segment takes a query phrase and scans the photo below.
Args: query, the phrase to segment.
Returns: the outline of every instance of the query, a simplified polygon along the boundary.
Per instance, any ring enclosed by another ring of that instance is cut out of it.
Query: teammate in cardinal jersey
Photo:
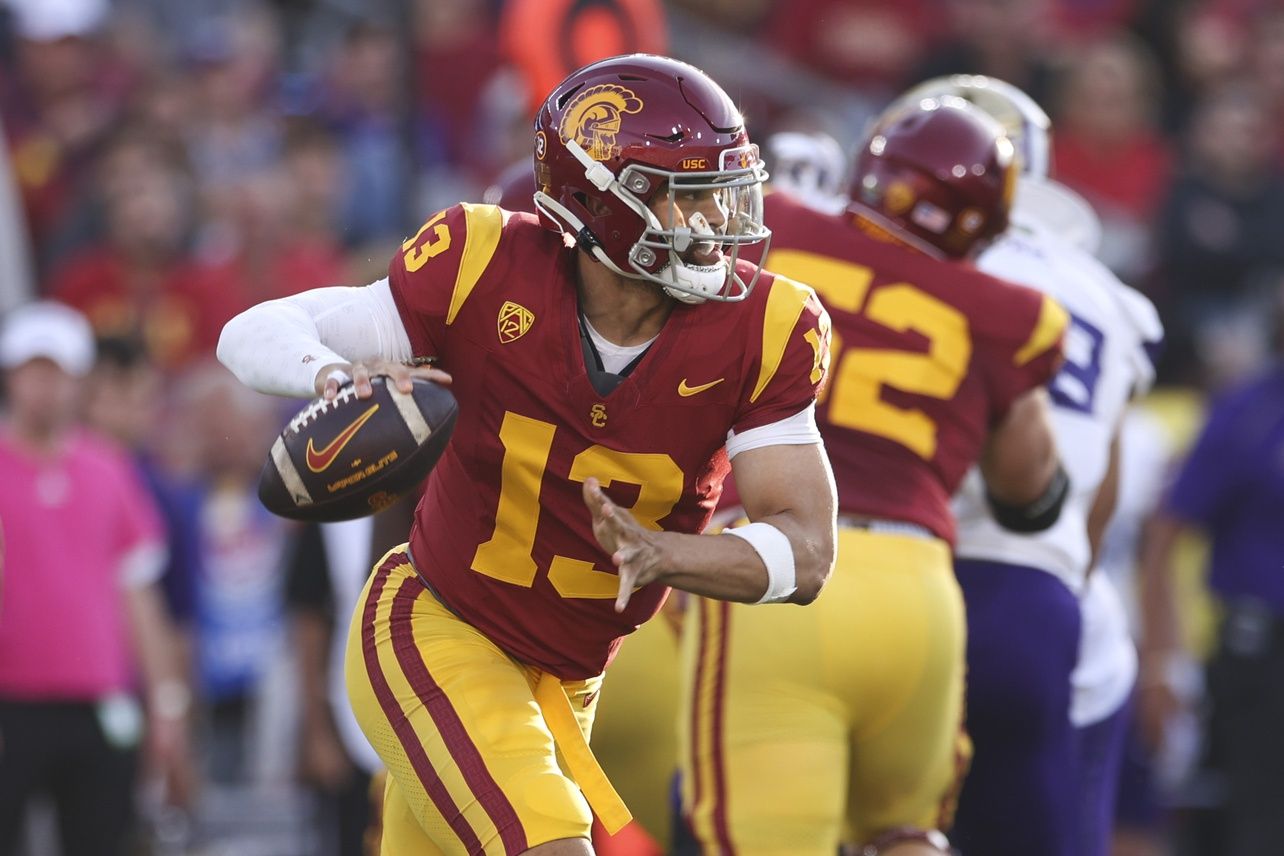
[[[924,82],[897,101],[903,104],[936,97],[959,96],[977,105],[1007,128],[1022,162],[1009,231],[978,258],[978,266],[988,273],[1037,288],[1058,300],[1071,314],[1064,365],[1050,384],[1053,428],[1072,485],[1059,521],[1041,533],[1016,533],[1003,528],[989,509],[980,472],[970,473],[953,506],[959,523],[955,569],[965,597],[968,623],[967,727],[976,755],[959,800],[953,843],[965,853],[1104,856],[1109,846],[1109,786],[1119,771],[1122,709],[1135,677],[1135,657],[1116,593],[1106,577],[1086,578],[1116,497],[1117,434],[1128,400],[1148,388],[1154,374],[1150,356],[1162,335],[1154,307],[1140,294],[1126,287],[1090,254],[1101,228],[1087,203],[1049,177],[1049,119],[1032,99],[1008,83],[980,76],[957,76]]]
[[[683,811],[706,852],[832,856],[845,841],[870,854],[949,853],[942,831],[968,754],[962,731],[964,614],[949,555],[955,532],[948,499],[969,467],[980,458],[994,503],[1011,524],[1034,528],[1052,524],[1066,487],[1046,420],[1043,385],[1059,364],[1066,314],[1048,297],[977,272],[965,259],[1005,229],[1016,167],[1012,146],[996,123],[964,101],[943,98],[907,109],[876,127],[856,158],[848,210],[837,217],[817,212],[777,192],[767,198],[767,220],[774,233],[766,269],[805,279],[817,289],[832,315],[834,366],[818,414],[839,489],[839,561],[823,599],[808,610],[752,611],[706,599],[688,624],[684,649],[687,684],[683,754]]]
[[[604,670],[621,638],[657,612],[671,586],[746,603],[814,600],[829,573],[833,554],[833,484],[814,419],[814,399],[827,370],[829,321],[810,288],[738,259],[739,250],[769,237],[761,221],[762,166],[728,95],[696,68],[662,57],[634,55],[597,62],[571,75],[550,95],[535,120],[536,217],[484,205],[461,204],[432,216],[392,260],[388,278],[366,288],[318,290],[256,307],[227,325],[219,355],[246,383],[269,392],[333,396],[348,376],[366,396],[371,375],[386,374],[407,390],[413,375],[450,383],[461,410],[451,443],[430,478],[408,541],[380,561],[352,620],[347,659],[349,691],[359,722],[390,771],[384,811],[384,853],[589,854],[590,808],[610,830],[627,823],[627,812],[594,761],[586,743]],[[741,537],[699,536],[732,469],[754,523]]]

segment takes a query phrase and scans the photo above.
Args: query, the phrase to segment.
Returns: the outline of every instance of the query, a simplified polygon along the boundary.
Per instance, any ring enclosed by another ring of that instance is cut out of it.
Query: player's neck
[[[63,448],[74,427],[70,424],[49,424],[42,420],[26,419],[11,416],[4,426],[12,442],[31,456],[43,458],[57,456]]]
[[[578,257],[578,286],[579,308],[591,326],[603,337],[613,344],[627,346],[644,343],[657,336],[673,309],[675,302],[652,284],[619,276],[603,265],[580,253]]]

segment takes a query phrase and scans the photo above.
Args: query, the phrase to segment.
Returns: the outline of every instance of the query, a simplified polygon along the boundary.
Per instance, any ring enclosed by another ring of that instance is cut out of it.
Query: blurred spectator
[[[1218,383],[1252,368],[1265,357],[1271,312],[1261,312],[1263,300],[1270,301],[1284,277],[1284,242],[1280,239],[1284,213],[1284,173],[1274,159],[1281,130],[1268,111],[1259,89],[1246,82],[1220,87],[1200,102],[1193,117],[1180,169],[1159,218],[1157,288],[1161,290],[1171,336],[1164,367],[1169,380]]]
[[[1076,52],[1062,82],[1054,118],[1058,132],[1053,139],[1053,160],[1059,180],[1084,195],[1104,221],[1103,240],[1099,255],[1122,279],[1138,279],[1149,259],[1149,225],[1162,200],[1172,167],[1172,154],[1158,130],[1156,108],[1159,80],[1150,55],[1142,44],[1124,35],[1108,36]]]
[[[370,783],[382,764],[358,725],[347,698],[344,676],[344,647],[351,616],[372,567],[370,557],[372,520],[367,518],[341,523],[305,526],[297,539],[287,574],[287,602],[291,615],[293,647],[298,664],[302,702],[300,758],[304,780],[314,788],[320,800],[316,823],[324,846],[319,856],[362,856],[364,839],[371,820]]]
[[[237,197],[232,224],[236,240],[222,249],[232,253],[223,263],[232,278],[239,308],[318,286],[342,284],[348,280],[347,266],[336,231],[342,194],[342,162],[332,136],[310,120],[294,120],[286,137],[281,163],[244,185]]]
[[[160,581],[170,613],[177,624],[189,631],[195,608],[195,584],[200,575],[199,493],[194,487],[171,476],[159,462],[153,450],[159,444],[158,429],[164,423],[163,377],[149,361],[141,343],[133,339],[108,338],[97,343],[97,360],[88,385],[85,416],[89,425],[114,440],[131,453],[138,470],[163,516],[168,546],[168,560]],[[185,668],[191,665],[187,639],[180,637]]]
[[[10,0],[18,39],[15,69],[11,79],[0,79],[0,107],[39,265],[45,270],[52,262],[50,246],[75,210],[76,191],[92,171],[99,145],[115,119],[122,96],[121,81],[102,47],[99,32],[108,9],[105,0]]]
[[[419,165],[421,170],[440,175],[448,182],[451,169],[465,171],[457,180],[476,185],[492,165],[507,163],[502,154],[497,155],[489,147],[496,141],[481,139],[479,108],[482,92],[500,64],[497,15],[486,0],[415,0],[415,72],[419,102],[425,124],[424,148],[415,154],[427,156]],[[473,198],[477,193],[465,193],[461,198]]]
[[[292,760],[290,706],[291,682],[281,667],[286,663],[283,614],[284,566],[290,524],[266,511],[256,497],[257,478],[278,420],[272,400],[244,388],[218,364],[200,363],[179,380],[178,423],[195,439],[194,455],[204,487],[200,510],[201,543],[200,576],[196,583],[195,660],[200,692],[209,718],[206,749],[209,777],[219,785],[262,784],[287,777]]]
[[[401,237],[404,230],[405,193],[404,188],[409,169],[401,137],[400,110],[402,101],[398,76],[398,45],[393,31],[372,25],[358,24],[349,30],[326,79],[327,90],[324,99],[324,115],[336,134],[348,175],[342,204],[341,237],[349,247]]]
[[[1284,5],[1265,13],[1254,27],[1251,48],[1251,77],[1261,89],[1269,107],[1271,125],[1277,129],[1284,127]],[[1277,130],[1275,136],[1277,165],[1284,170],[1284,133]]]
[[[1144,5],[1143,0],[1054,0],[1051,11],[1056,23],[1056,28],[1063,38],[1076,42],[1098,37],[1108,32],[1117,31],[1131,23],[1139,13],[1139,7]]]
[[[0,789],[0,851],[13,853],[30,796],[47,793],[56,804],[62,849],[65,854],[121,854],[134,819],[133,800],[140,742],[146,735],[147,761],[166,771],[185,753],[188,694],[156,583],[166,557],[158,514],[128,461],[113,446],[75,424],[82,379],[93,364],[93,340],[87,322],[67,306],[36,302],[13,311],[0,331],[0,357],[9,407],[0,434],[0,518],[5,540],[4,596],[0,603]]]
[[[1160,81],[1156,94],[1156,104],[1165,136],[1172,139],[1187,126],[1192,108],[1209,90],[1242,74],[1247,47],[1244,32],[1209,0],[1142,0],[1129,30],[1150,48]]]
[[[29,242],[25,214],[18,197],[10,164],[8,146],[4,133],[3,117],[0,115],[0,315],[31,299],[34,291],[34,283],[30,266]]]
[[[1206,687],[1211,709],[1207,738],[1209,766],[1224,778],[1221,836],[1199,855],[1250,856],[1274,852],[1284,835],[1284,777],[1284,740],[1278,724],[1284,719],[1284,581],[1279,560],[1284,551],[1284,384],[1284,350],[1261,372],[1216,398],[1204,428],[1152,524],[1146,572],[1158,577],[1171,575],[1174,546],[1184,530],[1201,530],[1211,540],[1208,585],[1222,607],[1216,651],[1207,667]],[[1179,630],[1171,620],[1147,625],[1145,656],[1162,669],[1171,658],[1182,655]]]
[[[89,247],[59,267],[49,280],[49,293],[83,311],[99,335],[137,337],[144,343],[151,359],[168,371],[213,348],[222,325],[246,304],[227,271],[197,264],[185,253],[185,240],[190,227],[191,187],[172,154],[144,134],[122,133],[105,154],[97,177],[107,232],[99,245]]]
[[[1049,0],[943,0],[948,30],[942,37],[942,41],[925,54],[924,60],[911,74],[911,82],[958,73],[984,74],[1009,82],[1030,95],[1036,102],[1047,103],[1053,76],[1050,53],[1054,45]]]
[[[226,15],[212,19],[186,46],[186,58],[192,67],[195,100],[187,137],[191,160],[199,183],[213,195],[214,216],[218,214],[219,193],[272,166],[280,152],[280,126],[275,112],[268,109],[267,98],[272,91],[280,36],[274,19],[267,9],[255,4],[238,4]]]
[[[501,39],[506,59],[515,65],[521,76],[525,106],[523,114],[533,117],[546,96],[571,72],[594,61],[621,54],[638,52],[665,54],[667,43],[664,8],[660,0],[601,0],[592,4],[572,0],[508,0],[501,13]],[[739,11],[744,15],[746,3],[738,3]]]
[[[891,95],[921,61],[927,47],[937,35],[939,12],[930,0],[906,0],[893,4],[872,0],[795,0],[788,3],[776,3],[763,29],[774,49],[798,63],[811,68],[834,80],[887,96]]]

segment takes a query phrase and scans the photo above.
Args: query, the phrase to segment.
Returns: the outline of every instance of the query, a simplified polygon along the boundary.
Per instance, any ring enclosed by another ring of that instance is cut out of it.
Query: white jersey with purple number
[[[980,257],[979,266],[988,273],[1041,290],[1057,299],[1072,317],[1065,344],[1066,363],[1049,385],[1054,430],[1063,464],[1070,478],[1070,492],[1057,523],[1046,531],[1031,535],[1015,534],[997,525],[989,511],[980,474],[973,468],[954,500],[958,525],[957,555],[962,558],[993,561],[1036,568],[1057,576],[1078,595],[1082,590],[1091,557],[1086,522],[1108,465],[1111,443],[1130,397],[1148,388],[1154,375],[1148,346],[1160,340],[1161,330],[1155,310],[1146,298],[1126,286],[1084,249],[1064,239],[1065,230],[1047,225],[1060,222],[1041,205],[1023,205],[1019,190],[1011,230]]]

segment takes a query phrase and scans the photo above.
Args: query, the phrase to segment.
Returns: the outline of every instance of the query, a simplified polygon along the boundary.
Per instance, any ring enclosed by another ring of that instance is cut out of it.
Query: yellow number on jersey
[[[902,408],[882,400],[881,389],[884,385],[907,392],[944,400],[952,398],[966,375],[971,353],[971,342],[966,317],[956,309],[908,284],[899,283],[876,289],[864,310],[867,318],[899,332],[912,330],[921,334],[929,341],[927,354],[886,349],[850,348],[842,357],[829,403],[829,418],[834,424],[861,430],[896,441],[925,459],[934,457],[937,446],[937,424],[918,408]]]
[[[505,451],[501,467],[501,488],[492,537],[478,547],[471,566],[473,570],[499,580],[526,587],[532,587],[538,570],[532,555],[540,515],[539,495],[556,429],[554,424],[507,412],[499,434]],[[595,444],[574,457],[568,478],[581,483],[591,476],[598,478],[605,487],[616,481],[639,485],[640,493],[631,511],[642,526],[659,531],[659,521],[669,514],[680,499],[685,476],[670,456],[661,454],[627,453]],[[616,597],[620,580],[615,573],[597,570],[591,562],[554,555],[549,568],[549,579],[562,597],[607,599]]]
[[[894,283],[871,290],[873,271],[868,267],[803,251],[784,250],[772,253],[766,263],[767,268],[811,285],[829,308],[863,314],[875,323],[902,332],[913,330],[928,340],[928,353],[854,347],[845,350],[836,331],[830,344],[837,368],[824,396],[831,423],[881,436],[901,444],[927,460],[936,453],[938,426],[922,409],[896,406],[882,399],[883,386],[943,400],[952,399],[967,373],[972,347],[968,320],[960,311],[908,283]]]
[[[402,243],[403,257],[406,270],[412,273],[418,271],[430,259],[449,249],[451,242],[451,236],[447,225],[440,222],[447,214],[443,210],[427,221],[414,236]],[[415,246],[430,227],[434,233],[420,246]]]

